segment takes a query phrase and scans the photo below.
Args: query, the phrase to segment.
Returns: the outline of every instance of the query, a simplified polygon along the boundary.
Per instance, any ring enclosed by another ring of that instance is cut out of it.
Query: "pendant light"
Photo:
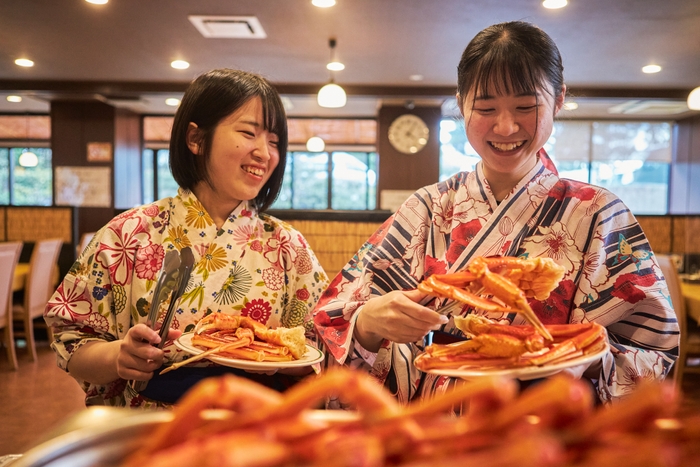
[[[307,151],[312,152],[323,152],[325,148],[325,143],[323,139],[317,136],[311,136],[307,141],[306,145]]]
[[[345,106],[347,101],[347,97],[343,88],[334,82],[333,74],[333,70],[332,69],[330,74],[331,76],[330,83],[322,87],[318,93],[317,100],[319,106],[327,108],[339,108]],[[336,44],[336,39],[330,39],[329,44],[331,55],[330,63],[337,63],[334,57],[334,51]]]
[[[692,90],[689,95],[687,99],[687,104],[690,110],[700,110],[700,86]]]
[[[34,167],[38,165],[38,158],[36,154],[32,152],[25,148],[19,158],[19,162],[20,166],[25,167]]]
[[[27,148],[24,148],[18,160],[19,165],[23,167],[34,167],[38,165],[38,158],[36,154],[32,152]],[[25,138],[30,139],[30,117],[27,113],[25,116]]]

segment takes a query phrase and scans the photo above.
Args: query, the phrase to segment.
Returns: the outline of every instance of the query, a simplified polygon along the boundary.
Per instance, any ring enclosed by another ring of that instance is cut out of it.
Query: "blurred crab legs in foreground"
[[[518,394],[515,381],[495,377],[460,383],[441,395],[402,407],[388,392],[366,373],[337,368],[307,380],[281,394],[253,382],[230,375],[206,380],[194,387],[174,408],[174,420],[158,427],[126,461],[124,466],[176,467],[181,466],[364,466],[397,466],[414,467],[448,465],[491,467],[561,466],[565,467],[650,466],[681,467],[696,465],[700,450],[700,414],[680,414],[678,408],[679,396],[670,384],[644,383],[618,403],[604,408],[595,408],[592,392],[586,383],[563,376],[553,377]],[[326,411],[310,410],[330,396],[336,396],[353,405],[357,411]],[[466,415],[456,417],[450,414],[456,406]]]

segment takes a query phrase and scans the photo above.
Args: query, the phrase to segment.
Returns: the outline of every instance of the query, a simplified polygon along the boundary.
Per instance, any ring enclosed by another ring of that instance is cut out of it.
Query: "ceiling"
[[[500,21],[527,20],[541,27],[555,39],[564,58],[565,80],[580,106],[566,117],[680,118],[694,114],[683,105],[689,91],[700,85],[700,0],[569,0],[569,6],[559,10],[546,10],[539,0],[339,0],[334,7],[323,9],[314,7],[309,0],[111,0],[105,5],[93,5],[81,0],[0,1],[0,113],[47,112],[53,99],[98,99],[145,114],[173,114],[175,109],[164,104],[165,97],[178,97],[191,79],[209,69],[220,67],[240,68],[262,74],[280,88],[291,116],[374,116],[382,104],[402,104],[411,99],[415,105],[443,104],[445,114],[453,113],[457,63],[466,44],[482,28]],[[263,39],[205,38],[187,17],[194,15],[255,16],[267,37]],[[331,78],[325,66],[330,56],[328,39],[337,38],[336,57],[347,66],[334,77],[348,92],[348,105],[342,109],[323,109],[316,104],[314,93]],[[659,74],[642,74],[641,67],[653,63],[664,67]],[[21,56],[32,59],[36,66],[23,69],[12,62]],[[177,58],[190,62],[190,69],[176,71],[169,64]],[[5,101],[8,94],[22,94],[23,102],[16,104]],[[410,80],[411,75],[422,75],[421,81]]]

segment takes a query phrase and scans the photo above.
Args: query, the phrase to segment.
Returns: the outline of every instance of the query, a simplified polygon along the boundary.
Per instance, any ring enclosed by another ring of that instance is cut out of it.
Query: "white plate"
[[[305,354],[300,359],[280,362],[258,362],[249,360],[229,358],[213,355],[206,358],[221,365],[246,370],[270,370],[309,366],[321,362],[324,358],[323,353],[318,349],[307,344],[307,349]],[[192,342],[193,333],[186,333],[177,339],[174,343],[177,348],[192,355],[198,355],[205,351],[194,346]]]
[[[604,348],[599,352],[594,354],[586,355],[570,360],[564,362],[552,364],[545,364],[541,366],[532,366],[512,368],[486,368],[466,367],[450,369],[441,368],[439,369],[426,370],[427,373],[456,377],[469,380],[482,377],[497,376],[503,376],[515,378],[522,380],[528,380],[546,377],[559,372],[564,369],[576,366],[590,363],[600,358],[610,349],[607,343]]]

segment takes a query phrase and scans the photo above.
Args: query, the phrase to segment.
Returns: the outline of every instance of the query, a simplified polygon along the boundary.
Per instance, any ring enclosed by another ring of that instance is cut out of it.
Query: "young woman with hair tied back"
[[[274,201],[281,188],[287,153],[287,121],[280,97],[267,80],[255,74],[229,69],[216,69],[197,77],[186,91],[174,119],[170,144],[170,168],[179,188],[178,194],[122,213],[101,229],[78,259],[47,305],[45,319],[56,335],[52,346],[57,355],[58,365],[76,379],[86,392],[86,403],[141,407],[168,406],[200,378],[228,371],[241,375],[282,391],[312,369],[281,370],[271,375],[213,366],[205,360],[159,376],[160,368],[189,357],[171,342],[209,313],[223,313],[248,316],[271,327],[305,325],[308,338],[314,338],[310,313],[328,282],[326,275],[302,235],[291,226],[264,213]],[[190,246],[196,262],[162,351],[152,345],[161,342],[157,332],[145,324],[154,286],[166,252]],[[126,381],[149,381],[145,390],[138,394]]]
[[[627,207],[616,196],[603,188],[559,177],[543,147],[552,132],[553,120],[565,101],[562,58],[553,40],[541,29],[524,21],[496,24],[480,31],[466,47],[459,64],[457,101],[465,123],[467,138],[481,158],[473,172],[459,172],[447,180],[418,190],[387,220],[332,282],[313,313],[316,328],[337,363],[370,371],[403,401],[445,390],[454,381],[449,377],[420,372],[412,363],[423,348],[422,339],[431,331],[462,337],[452,320],[433,311],[440,304],[415,289],[429,275],[462,271],[473,257],[487,256],[550,257],[567,269],[564,278],[546,301],[530,301],[532,308],[544,324],[598,322],[607,329],[611,349],[598,361],[564,370],[573,376],[588,379],[600,402],[610,402],[632,391],[641,379],[663,379],[678,356],[679,330],[665,281],[641,227]],[[465,305],[460,314],[478,313],[506,324],[526,324],[520,315],[477,311]]]

